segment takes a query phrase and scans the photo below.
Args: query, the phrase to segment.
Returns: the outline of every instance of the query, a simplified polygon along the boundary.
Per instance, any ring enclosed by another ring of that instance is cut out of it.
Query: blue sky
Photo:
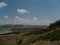
[[[0,23],[3,24],[26,24],[33,25],[31,24],[36,25],[47,25],[55,21],[60,19],[60,0],[1,0],[0,3]],[[2,4],[2,2],[3,2],[3,3]]]

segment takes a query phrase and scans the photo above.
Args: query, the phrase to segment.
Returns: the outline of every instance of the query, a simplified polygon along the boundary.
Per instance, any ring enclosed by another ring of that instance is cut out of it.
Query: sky
[[[0,24],[20,24],[33,25],[49,25],[51,23],[55,22],[55,21],[60,19],[60,0],[0,0]]]

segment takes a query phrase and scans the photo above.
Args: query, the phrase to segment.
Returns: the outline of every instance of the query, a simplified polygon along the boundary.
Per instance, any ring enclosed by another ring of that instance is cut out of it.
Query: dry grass
[[[23,41],[21,43],[21,45],[60,45],[60,41],[49,41],[51,40],[43,41],[38,39],[40,39],[40,35],[32,35],[34,34],[28,35],[24,35],[24,33],[18,35],[18,40],[19,40]],[[0,35],[0,45],[16,45],[16,41],[17,35],[16,34],[12,34],[10,35]]]

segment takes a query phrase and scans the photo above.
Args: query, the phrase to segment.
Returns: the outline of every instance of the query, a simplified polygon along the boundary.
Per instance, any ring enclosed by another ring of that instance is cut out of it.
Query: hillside
[[[43,29],[43,28],[39,30],[38,28],[38,30],[34,30],[29,32],[21,33],[22,32],[19,33],[15,33],[17,34],[13,33],[6,35],[8,34],[3,35],[0,35],[0,45],[60,45],[60,23],[59,25],[60,21],[60,20],[56,22],[51,24],[50,25],[48,28]]]

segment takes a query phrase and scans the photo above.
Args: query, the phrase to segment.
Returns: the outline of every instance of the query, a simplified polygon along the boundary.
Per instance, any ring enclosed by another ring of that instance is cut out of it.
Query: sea
[[[2,34],[12,32],[7,30],[2,29],[0,29],[0,34]]]

